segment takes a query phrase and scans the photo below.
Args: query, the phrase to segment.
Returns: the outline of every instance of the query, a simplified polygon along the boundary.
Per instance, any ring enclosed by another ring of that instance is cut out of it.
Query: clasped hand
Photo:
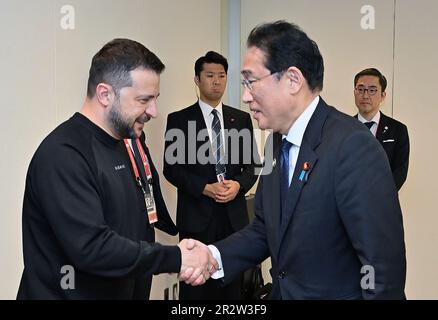
[[[206,185],[204,189],[203,194],[213,199],[217,202],[222,203],[226,203],[234,199],[238,193],[240,189],[240,185],[237,181],[231,180],[225,180],[222,182],[218,182]]]

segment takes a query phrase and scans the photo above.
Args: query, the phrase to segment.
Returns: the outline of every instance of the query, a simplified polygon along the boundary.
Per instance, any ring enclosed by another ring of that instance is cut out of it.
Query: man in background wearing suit
[[[222,278],[225,284],[241,272],[271,257],[272,265],[271,273],[273,284],[270,299],[403,299],[406,271],[404,235],[401,210],[397,193],[385,153],[363,125],[351,117],[326,104],[320,96],[323,86],[324,62],[317,45],[296,25],[282,21],[258,25],[249,35],[242,71],[244,88],[243,101],[248,103],[260,128],[273,130],[274,169],[268,175],[262,172],[255,198],[255,219],[248,227],[209,247],[222,268],[211,277]],[[180,278],[187,279],[191,275],[185,272]]]
[[[354,89],[355,103],[359,112],[355,117],[367,126],[383,147],[387,155],[397,189],[400,190],[407,177],[409,161],[409,139],[407,127],[402,123],[385,115],[379,110],[382,103],[386,96],[387,81],[383,74],[378,70],[374,68],[368,68],[355,75],[354,82]]]
[[[164,167],[164,175],[168,181],[176,187],[178,192],[177,209],[177,225],[181,239],[191,238],[210,243],[220,240],[241,229],[249,223],[245,198],[245,194],[253,186],[257,179],[252,155],[253,137],[253,129],[251,119],[248,113],[222,104],[221,100],[226,88],[228,64],[226,59],[220,54],[210,51],[195,62],[195,83],[199,89],[200,97],[196,103],[182,110],[169,114],[167,121]],[[219,281],[211,280],[202,286],[194,288],[180,281],[180,300],[195,299],[241,299],[241,279],[239,275],[235,281],[224,287],[218,285]],[[176,152],[177,157],[183,155],[182,161],[175,163],[169,159],[174,155],[173,146],[179,142],[167,137],[174,129],[184,132],[185,141]],[[190,134],[192,128],[196,132],[197,142]],[[209,151],[212,158],[207,164],[201,157],[209,158]],[[241,134],[243,139],[235,139]]]

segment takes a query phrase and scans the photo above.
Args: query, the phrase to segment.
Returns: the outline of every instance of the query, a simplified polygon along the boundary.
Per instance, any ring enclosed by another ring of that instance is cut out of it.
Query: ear
[[[296,67],[289,67],[286,72],[286,77],[292,94],[295,94],[300,91],[305,82],[305,79],[301,71],[301,70]]]
[[[194,77],[194,81],[197,86],[199,86],[199,77],[195,75]]]
[[[113,98],[113,94],[114,94],[112,87],[110,85],[103,83],[99,83],[96,87],[96,97],[99,102],[104,106],[108,106],[111,102]]]
[[[381,96],[382,94],[382,100],[385,99],[386,95],[386,91],[385,91],[383,92],[382,92]]]

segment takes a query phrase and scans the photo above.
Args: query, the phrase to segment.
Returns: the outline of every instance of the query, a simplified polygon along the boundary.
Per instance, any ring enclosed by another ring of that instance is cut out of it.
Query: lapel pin
[[[275,168],[276,166],[276,158],[274,158],[272,163],[272,167]]]
[[[309,171],[311,166],[312,165],[308,162],[305,162],[303,165],[303,170],[305,171]]]
[[[308,162],[304,162],[303,166],[303,170],[301,172],[299,177],[299,181],[303,181],[306,176],[306,181],[307,179],[306,172],[307,174],[311,167],[311,164]]]
[[[236,120],[234,118],[230,118],[230,122],[234,122]]]
[[[384,133],[388,130],[388,126],[385,126],[383,132]]]

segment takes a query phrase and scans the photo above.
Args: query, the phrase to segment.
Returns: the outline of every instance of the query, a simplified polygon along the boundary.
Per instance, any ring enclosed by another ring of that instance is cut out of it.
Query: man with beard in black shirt
[[[158,177],[142,135],[144,124],[157,115],[157,99],[159,95],[160,75],[165,66],[156,55],[139,43],[128,39],[116,39],[106,44],[93,58],[88,79],[87,96],[81,111],[59,126],[42,142],[31,161],[27,174],[23,208],[23,236],[24,268],[17,299],[148,299],[152,275],[165,272],[178,273],[190,268],[195,271],[190,281],[200,284],[204,283],[218,266],[205,246],[190,240],[181,241],[177,246],[165,246],[154,242],[154,226],[174,236],[177,232],[167,210],[161,194]]]

